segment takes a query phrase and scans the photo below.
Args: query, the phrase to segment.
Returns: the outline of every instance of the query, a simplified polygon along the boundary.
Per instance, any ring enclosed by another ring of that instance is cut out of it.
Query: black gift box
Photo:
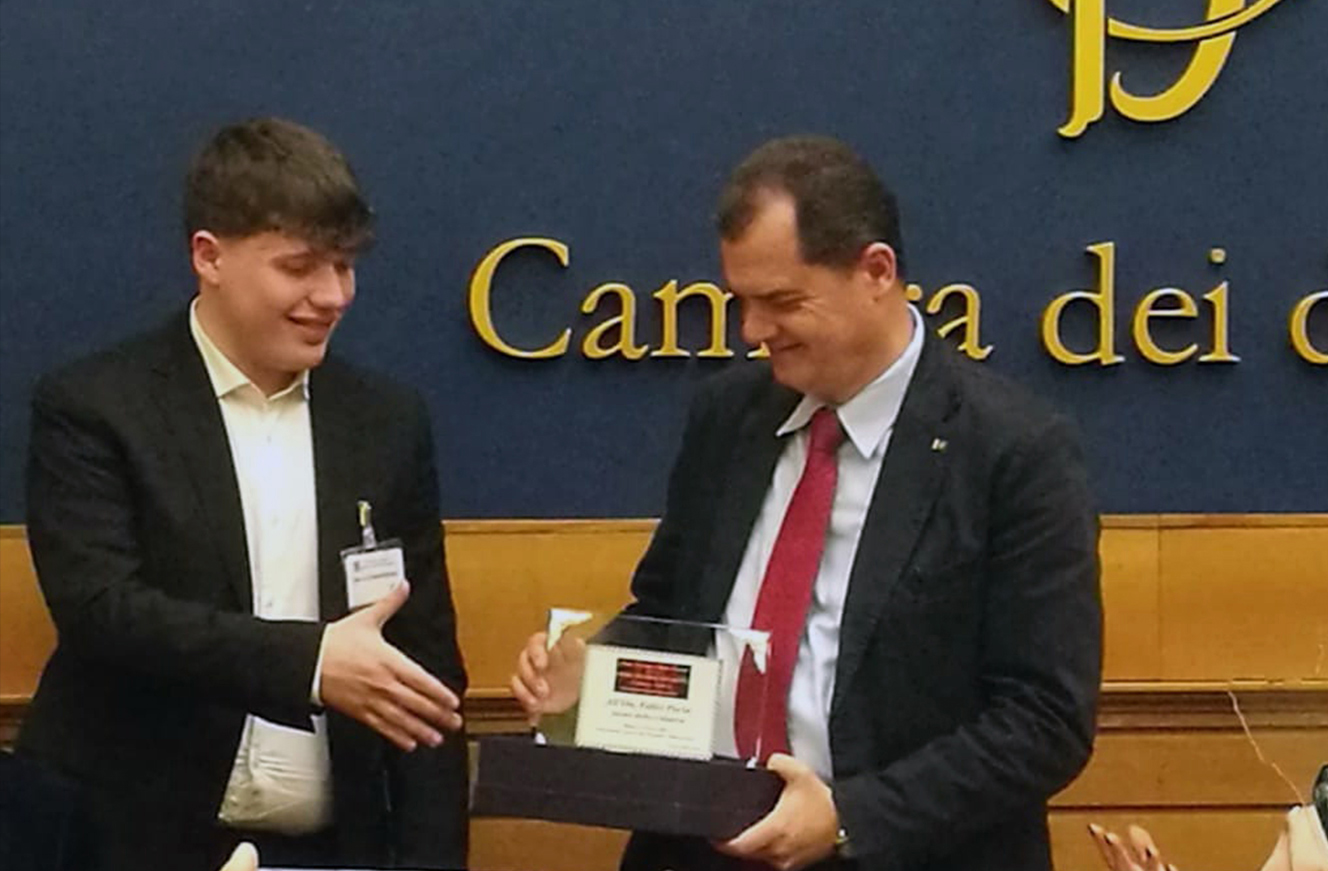
[[[736,760],[697,761],[566,746],[540,745],[525,737],[487,737],[479,739],[478,770],[472,797],[472,815],[528,818],[658,833],[699,836],[718,841],[732,838],[772,809],[783,787],[782,779],[764,768],[751,769]]]

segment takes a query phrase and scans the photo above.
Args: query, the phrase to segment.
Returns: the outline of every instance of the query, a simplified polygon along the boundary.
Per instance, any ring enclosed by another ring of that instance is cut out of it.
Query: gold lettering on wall
[[[521,237],[500,244],[489,251],[476,267],[469,286],[469,311],[472,323],[478,335],[488,346],[505,355],[525,359],[541,359],[563,356],[570,341],[571,329],[564,329],[557,340],[542,348],[529,350],[518,349],[504,341],[498,333],[492,320],[491,299],[493,277],[498,266],[509,253],[525,247],[535,247],[550,251],[556,256],[561,266],[566,268],[570,263],[568,246],[556,240],[542,237]]]
[[[1289,319],[1290,341],[1297,354],[1311,364],[1320,365],[1328,365],[1328,348],[1318,348],[1311,341],[1308,330],[1309,317],[1314,306],[1328,299],[1328,289],[1311,294],[1300,300],[1293,309]]]
[[[611,282],[599,285],[586,296],[581,305],[581,311],[586,314],[592,314],[603,297],[612,293],[619,300],[621,313],[595,326],[585,337],[582,343],[582,354],[589,359],[601,359],[618,354],[629,360],[641,359],[648,351],[647,346],[635,344],[635,298],[631,288],[624,284]],[[614,344],[606,346],[601,343],[601,338],[616,330],[618,339]]]
[[[729,305],[734,297],[714,283],[701,281],[684,285],[669,279],[650,294],[660,310],[660,336],[656,348],[638,338],[640,297],[632,287],[622,282],[600,282],[580,300],[580,313],[601,318],[587,328],[579,344],[580,354],[591,361],[617,357],[631,361],[650,358],[732,358],[736,354],[729,344]],[[1222,281],[1200,296],[1173,285],[1150,290],[1133,306],[1129,333],[1140,358],[1157,365],[1236,363],[1242,358],[1232,351],[1230,333],[1230,283]],[[1055,296],[1040,314],[1040,338],[1050,357],[1067,366],[1113,366],[1126,360],[1116,347],[1116,242],[1102,241],[1086,246],[1085,252],[1096,260],[1096,285]],[[503,259],[523,247],[551,252],[563,269],[570,265],[570,248],[564,243],[550,237],[519,237],[500,243],[485,254],[472,275],[468,290],[468,306],[473,328],[487,346],[501,354],[520,359],[545,359],[566,356],[574,329],[566,325],[543,347],[521,349],[502,337],[493,319],[492,300],[494,277]],[[982,294],[970,283],[951,282],[928,295],[919,283],[907,283],[902,290],[906,300],[922,309],[929,328],[974,361],[989,359],[995,348],[981,340]],[[1302,298],[1290,313],[1288,327],[1292,349],[1310,364],[1328,364],[1328,349],[1310,339],[1309,326],[1313,307],[1328,297],[1327,289]],[[695,297],[705,302],[708,345],[697,352],[681,347],[678,311],[682,302]],[[1080,319],[1092,317],[1096,336],[1092,347],[1071,348],[1062,334],[1062,322],[1068,308]],[[1204,330],[1179,347],[1184,327],[1174,326],[1170,342],[1157,338],[1157,320],[1196,322],[1195,327]],[[1226,249],[1213,247],[1207,257],[1214,266],[1226,263]],[[769,350],[761,346],[746,351],[748,359],[766,359]],[[1204,338],[1209,348],[1201,353]]]
[[[734,296],[711,282],[694,282],[680,288],[677,280],[668,280],[650,296],[659,303],[661,340],[655,350],[637,340],[637,295],[633,288],[622,282],[605,282],[592,289],[581,302],[580,311],[587,316],[602,313],[612,315],[592,326],[580,341],[580,352],[586,359],[599,360],[617,356],[633,362],[645,358],[689,358],[694,353],[679,344],[679,306],[685,299],[698,298],[708,302],[708,346],[694,354],[700,358],[726,359],[735,356],[728,344],[728,306]],[[552,252],[564,269],[570,264],[570,248],[564,243],[548,237],[519,237],[495,245],[479,262],[470,280],[468,306],[473,327],[484,343],[503,355],[523,359],[545,359],[565,356],[571,342],[572,328],[566,326],[551,343],[536,349],[518,348],[501,336],[491,314],[494,276],[505,257],[522,248],[535,248]],[[962,329],[958,349],[977,361],[990,356],[993,347],[980,343],[981,298],[972,285],[957,283],[943,286],[924,304],[927,315],[939,315],[949,299],[958,297],[963,305],[960,315],[940,325],[937,331],[942,338]],[[905,288],[905,297],[912,302],[920,302],[925,297],[920,286],[912,283]],[[770,355],[764,344],[747,352],[748,359],[764,359]],[[616,313],[607,310],[616,301]]]
[[[980,324],[981,300],[977,290],[968,284],[956,283],[941,288],[926,302],[925,311],[931,315],[939,314],[947,299],[952,296],[959,296],[964,304],[963,314],[959,317],[949,321],[937,328],[937,333],[943,338],[962,326],[963,338],[956,347],[973,360],[984,360],[990,355],[993,349],[991,345],[983,346],[980,339]]]
[[[1197,344],[1192,343],[1184,348],[1170,351],[1157,345],[1149,330],[1149,319],[1154,317],[1179,318],[1195,318],[1198,313],[1197,305],[1189,293],[1177,288],[1161,288],[1148,293],[1136,307],[1133,322],[1133,334],[1136,346],[1143,358],[1160,365],[1175,365],[1192,357],[1198,350]],[[1229,342],[1229,327],[1228,282],[1223,282],[1202,297],[1212,306],[1211,351],[1197,358],[1199,363],[1238,363],[1240,358],[1231,352]],[[1176,307],[1159,308],[1157,304],[1165,300],[1175,300]]]
[[[671,280],[659,288],[652,296],[660,302],[661,320],[661,336],[659,348],[651,352],[651,357],[689,357],[691,352],[678,347],[677,322],[678,305],[684,299],[694,296],[705,298],[710,304],[710,345],[696,355],[702,358],[727,358],[733,356],[733,351],[727,347],[727,305],[732,295],[709,282],[690,283],[679,292],[677,280]]]
[[[1154,317],[1179,318],[1194,318],[1197,314],[1197,307],[1192,297],[1184,291],[1176,288],[1159,288],[1145,295],[1136,308],[1133,321],[1133,334],[1136,345],[1144,358],[1159,365],[1174,365],[1185,361],[1197,352],[1198,346],[1192,343],[1184,348],[1174,351],[1165,350],[1156,344],[1149,329],[1149,320]],[[1173,300],[1178,304],[1174,307],[1158,308],[1157,304],[1165,300]]]
[[[1224,281],[1203,296],[1213,307],[1212,350],[1199,358],[1199,363],[1232,363],[1239,362],[1240,358],[1231,352],[1229,345],[1229,308],[1228,301],[1229,283]]]
[[[1098,258],[1099,268],[1098,289],[1074,291],[1056,297],[1041,315],[1041,336],[1044,347],[1053,358],[1066,365],[1081,365],[1097,361],[1103,367],[1123,362],[1124,357],[1116,352],[1114,346],[1115,242],[1102,242],[1087,246],[1087,251]],[[1099,328],[1097,348],[1087,352],[1072,351],[1064,343],[1060,334],[1060,318],[1066,306],[1075,301],[1085,302],[1096,308]]]
[[[1042,313],[1041,332],[1044,347],[1053,358],[1066,365],[1081,365],[1097,361],[1102,367],[1124,361],[1124,356],[1116,352],[1114,343],[1115,267],[1115,242],[1101,242],[1087,247],[1088,252],[1098,257],[1099,265],[1098,289],[1069,292],[1055,298]],[[1134,308],[1131,331],[1135,346],[1143,358],[1158,365],[1171,366],[1190,360],[1200,349],[1196,343],[1173,349],[1161,347],[1153,335],[1151,325],[1153,319],[1193,319],[1199,316],[1199,308],[1193,296],[1181,288],[1165,287],[1149,291]],[[1229,283],[1224,281],[1202,296],[1210,304],[1212,315],[1211,350],[1196,359],[1200,363],[1236,363],[1241,359],[1231,351],[1229,335]],[[1060,332],[1060,321],[1065,308],[1074,301],[1086,302],[1094,306],[1098,323],[1098,345],[1092,351],[1076,351],[1066,346]],[[1225,250],[1214,248],[1209,259],[1215,264],[1225,262]]]

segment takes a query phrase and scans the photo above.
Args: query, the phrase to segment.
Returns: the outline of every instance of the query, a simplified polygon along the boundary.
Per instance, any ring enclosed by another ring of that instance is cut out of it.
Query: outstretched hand
[[[412,751],[421,743],[432,747],[443,743],[443,733],[461,728],[458,696],[431,674],[383,638],[382,628],[409,597],[409,585],[405,582],[378,601],[329,625],[324,638],[320,693],[323,704],[370,726],[403,750]]]

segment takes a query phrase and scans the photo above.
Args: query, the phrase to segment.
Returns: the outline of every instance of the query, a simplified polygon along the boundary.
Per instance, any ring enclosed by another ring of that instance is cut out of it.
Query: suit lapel
[[[355,502],[368,494],[352,492],[360,478],[354,441],[360,436],[355,425],[353,401],[341,384],[334,363],[313,370],[310,377],[310,416],[314,460],[317,513],[320,617],[325,620],[335,620],[347,613],[348,606],[340,553],[342,549],[358,544],[360,539]]]
[[[928,334],[919,361],[896,423],[867,515],[852,569],[841,624],[833,710],[837,710],[857,668],[861,665],[875,624],[903,572],[943,482],[949,438],[948,423],[956,401],[948,360],[942,356],[951,352]]]
[[[799,396],[794,392],[773,384],[743,417],[734,443],[720,504],[715,513],[715,527],[711,536],[712,550],[705,564],[696,615],[701,620],[718,621],[729,598],[743,554],[773,475],[773,471],[786,441],[776,435],[776,430],[797,403]]]
[[[172,319],[163,332],[162,354],[153,368],[159,384],[155,395],[164,425],[165,443],[173,445],[179,450],[198,499],[199,511],[217,549],[217,555],[238,608],[252,610],[252,589],[242,507],[231,451],[220,408],[201,356],[191,336],[187,314]]]

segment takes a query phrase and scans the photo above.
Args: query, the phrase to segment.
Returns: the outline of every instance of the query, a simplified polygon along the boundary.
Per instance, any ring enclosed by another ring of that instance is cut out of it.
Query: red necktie
[[[834,411],[824,407],[815,412],[810,423],[810,442],[805,466],[785,514],[765,572],[752,621],[753,628],[771,632],[763,703],[760,678],[750,651],[745,652],[739,674],[735,702],[735,741],[740,756],[747,759],[758,753],[762,763],[774,752],[788,753],[787,706],[789,688],[815,580],[823,551],[837,478],[837,450],[844,436]]]

